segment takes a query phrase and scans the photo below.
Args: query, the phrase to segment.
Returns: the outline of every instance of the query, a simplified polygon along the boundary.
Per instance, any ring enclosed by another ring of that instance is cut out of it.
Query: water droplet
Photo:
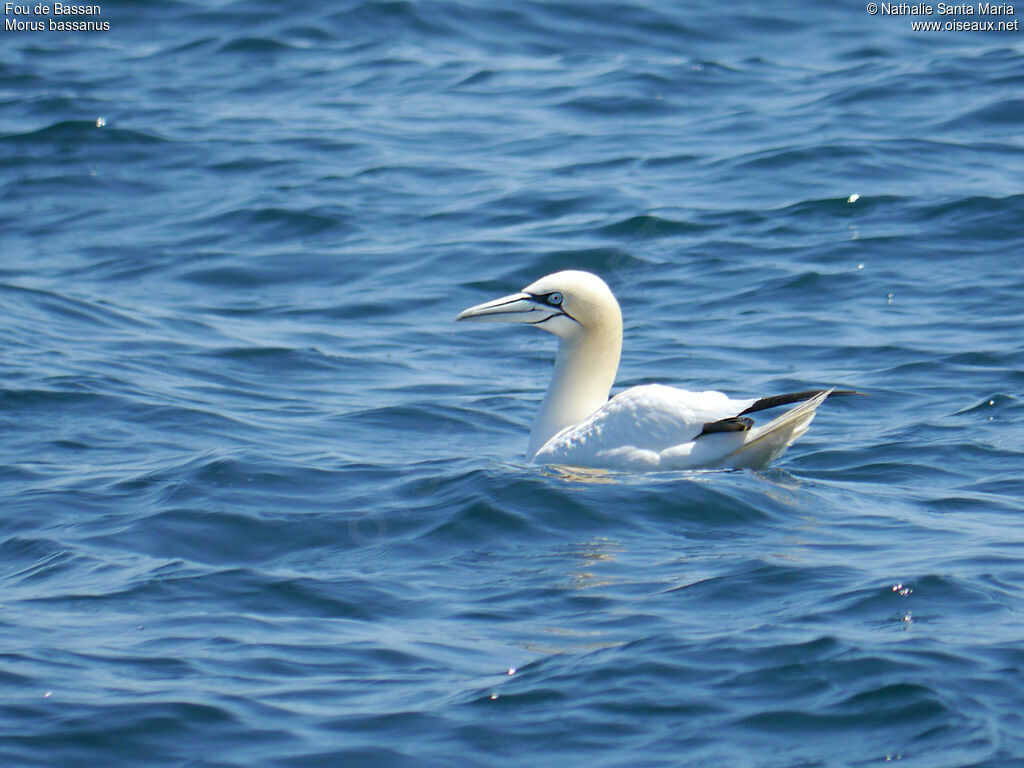
[[[106,122],[105,118],[101,117],[98,117],[95,124],[97,128],[101,128],[106,126]]]
[[[860,270],[864,269],[864,265],[863,263],[859,263],[857,267],[859,271]]]

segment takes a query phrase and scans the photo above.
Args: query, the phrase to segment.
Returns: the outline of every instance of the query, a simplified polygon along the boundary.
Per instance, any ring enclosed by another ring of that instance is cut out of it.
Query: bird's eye
[[[550,305],[558,306],[562,304],[563,298],[562,294],[558,292],[555,292],[548,295],[547,300]]]

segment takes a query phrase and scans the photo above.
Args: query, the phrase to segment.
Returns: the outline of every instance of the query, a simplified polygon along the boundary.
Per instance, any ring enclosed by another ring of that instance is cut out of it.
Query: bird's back
[[[691,443],[701,434],[705,424],[734,416],[755,402],[749,399],[735,400],[718,391],[693,392],[660,385],[645,385],[631,388],[617,395],[582,422],[564,429],[548,441],[535,456],[534,461],[547,464],[560,464],[619,469],[661,469],[661,454],[666,450]],[[742,436],[714,435],[708,446],[742,446]]]

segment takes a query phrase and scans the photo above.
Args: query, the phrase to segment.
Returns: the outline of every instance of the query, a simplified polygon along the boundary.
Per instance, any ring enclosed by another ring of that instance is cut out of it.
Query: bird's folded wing
[[[660,385],[645,385],[632,388],[617,395],[581,423],[566,428],[553,437],[538,453],[534,460],[543,463],[580,464],[590,466],[629,464],[644,466],[657,463],[657,455],[665,449],[694,441],[706,424],[734,416],[752,404],[754,400],[734,400],[722,393],[713,391],[693,392]]]

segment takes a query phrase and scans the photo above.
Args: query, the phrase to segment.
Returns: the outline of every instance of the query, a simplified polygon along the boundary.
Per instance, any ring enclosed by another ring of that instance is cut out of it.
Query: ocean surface
[[[0,32],[0,765],[21,767],[626,766],[1024,766],[1024,39],[1019,32],[912,32],[910,17],[868,13],[862,3],[419,0],[102,2],[103,31]],[[870,393],[825,404],[809,432],[770,470],[593,475],[526,464],[526,436],[551,372],[555,340],[529,327],[453,325],[457,312],[566,267],[597,272],[616,290],[626,319],[617,389],[650,381],[747,397],[836,385]]]

